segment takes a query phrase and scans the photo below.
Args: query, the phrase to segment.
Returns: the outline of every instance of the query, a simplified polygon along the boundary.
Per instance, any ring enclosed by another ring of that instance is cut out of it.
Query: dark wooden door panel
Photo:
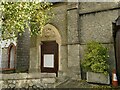
[[[116,61],[117,67],[118,78],[119,80],[118,80],[120,84],[120,31],[120,30],[118,30],[116,34],[116,55],[117,63]]]
[[[46,72],[53,73],[57,73],[58,69],[58,44],[54,41],[43,41],[41,47],[41,72]],[[54,67],[44,67],[44,62],[45,64],[44,59],[45,54],[46,55],[54,55]]]
[[[120,66],[120,30],[119,30],[116,35],[116,51],[117,53],[116,52],[117,58],[117,65]]]

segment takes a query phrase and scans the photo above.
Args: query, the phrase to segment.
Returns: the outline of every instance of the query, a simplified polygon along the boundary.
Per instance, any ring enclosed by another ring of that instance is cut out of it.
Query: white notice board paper
[[[53,68],[54,68],[54,54],[44,54],[44,67]]]

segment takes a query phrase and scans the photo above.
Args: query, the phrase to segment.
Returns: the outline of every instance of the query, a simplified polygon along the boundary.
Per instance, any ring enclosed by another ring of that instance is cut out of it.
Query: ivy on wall
[[[2,7],[0,9],[1,13],[2,12],[0,20],[1,20],[2,24],[2,29],[1,27],[2,35],[2,40],[7,39],[12,39],[18,36],[18,35],[22,35],[23,32],[25,32],[25,28],[28,28],[30,32],[30,36],[35,35],[42,34],[42,31],[45,24],[49,22],[48,21],[52,18],[53,14],[51,11],[52,7],[51,8],[52,4],[51,3],[45,2],[2,2]]]

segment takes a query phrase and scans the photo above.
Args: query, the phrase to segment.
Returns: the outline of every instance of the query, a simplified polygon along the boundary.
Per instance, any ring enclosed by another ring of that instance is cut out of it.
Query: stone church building
[[[110,68],[109,70],[110,78],[112,78],[112,70],[116,68],[117,68],[118,78],[120,79],[120,44],[120,21],[119,14],[120,8],[119,3],[113,2],[70,2],[62,2],[58,3],[54,3],[53,6],[53,11],[55,15],[50,21],[49,23],[45,25],[44,30],[42,36],[40,35],[29,38],[29,32],[26,31],[21,37],[18,37],[17,42],[10,42],[6,45],[1,45],[2,49],[1,60],[1,66],[2,77],[0,80],[0,82],[3,88],[10,87],[26,87],[30,86],[35,85],[38,87],[55,87],[61,83],[66,81],[67,80],[72,79],[77,80],[81,80],[85,77],[81,68],[81,61],[84,57],[84,50],[86,46],[86,42],[87,43],[92,40],[101,42],[104,45],[109,48],[109,56],[110,54],[109,61]]]

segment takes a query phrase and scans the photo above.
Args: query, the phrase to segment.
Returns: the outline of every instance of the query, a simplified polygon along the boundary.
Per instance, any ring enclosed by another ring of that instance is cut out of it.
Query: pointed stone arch
[[[41,74],[41,67],[40,69],[41,65],[41,47],[43,43],[44,42],[49,41],[47,42],[54,41],[58,44],[58,55],[59,53],[58,58],[59,56],[58,63],[58,72],[61,71],[65,71],[67,66],[67,53],[66,55],[67,51],[67,46],[63,46],[62,44],[62,40],[61,37],[62,39],[61,35],[62,36],[59,29],[55,26],[51,24],[48,24],[44,26],[44,31],[43,29],[42,35],[39,35],[33,40],[36,41],[36,46],[35,44],[33,48],[32,46],[30,53],[31,53],[30,56],[31,57],[30,64],[30,72],[37,70],[35,71],[38,72],[40,71]]]
[[[15,64],[16,54],[16,46],[12,43],[11,43],[8,48],[8,68],[15,68]]]
[[[48,24],[44,26],[44,29],[42,33],[42,36],[41,36],[41,45],[40,45],[40,49],[41,49],[40,51],[41,51],[42,54],[41,54],[41,58],[40,59],[41,59],[41,62],[42,64],[40,66],[42,65],[43,66],[43,60],[42,59],[44,58],[42,56],[43,56],[43,53],[42,53],[42,46],[43,46],[43,44],[46,44],[42,42],[47,42],[46,46],[48,43],[52,43],[52,45],[54,44],[52,42],[56,42],[57,45],[59,46],[56,49],[57,50],[57,53],[56,54],[59,54],[57,55],[58,58],[57,59],[58,60],[57,63],[54,64],[57,64],[57,67],[56,67],[56,65],[55,66],[56,68],[57,68],[57,70],[59,70],[59,63],[61,63],[59,62],[60,61],[60,57],[61,55],[60,55],[61,53],[60,53],[60,46],[61,46],[61,36],[58,29],[54,26],[52,24]],[[52,48],[52,46],[47,46],[47,48],[49,48],[51,51],[52,49],[50,49],[50,48]],[[51,72],[51,71],[47,70],[48,72]],[[56,48],[53,46],[53,49]],[[55,46],[55,43],[54,43]],[[47,52],[44,52],[47,53]],[[56,62],[56,61],[53,61]],[[51,47],[49,48],[49,47]],[[56,55],[55,56],[56,57]],[[57,71],[57,72],[59,72]],[[57,49],[58,49],[58,50]],[[56,52],[56,51],[55,51]],[[49,52],[50,53],[50,52]],[[39,55],[40,55],[40,54]],[[42,67],[43,68],[43,67]],[[53,71],[52,71],[53,72]],[[57,73],[56,74],[57,74]]]
[[[46,24],[44,27],[43,34],[42,35],[43,39],[44,37],[48,38],[51,37],[55,37],[57,43],[60,44],[61,44],[61,36],[58,29],[54,26],[51,24]]]

